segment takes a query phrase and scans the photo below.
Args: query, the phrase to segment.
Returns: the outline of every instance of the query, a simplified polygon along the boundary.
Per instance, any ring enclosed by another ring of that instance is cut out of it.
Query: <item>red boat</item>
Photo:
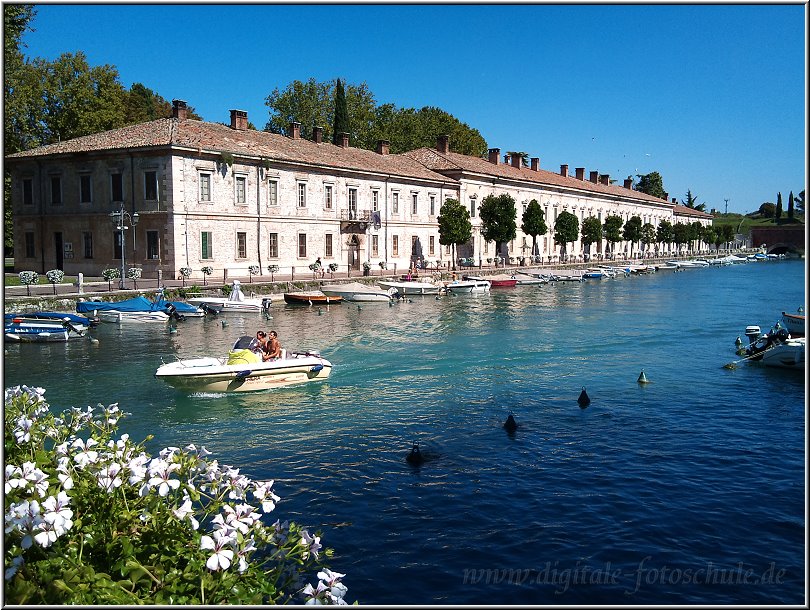
[[[490,282],[492,288],[498,288],[515,287],[517,284],[517,279],[507,276],[489,276],[485,278],[477,276],[468,276],[464,275],[463,279],[468,280],[486,280]]]

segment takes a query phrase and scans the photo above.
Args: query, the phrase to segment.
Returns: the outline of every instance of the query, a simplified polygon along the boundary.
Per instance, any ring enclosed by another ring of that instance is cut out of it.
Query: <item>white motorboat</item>
[[[548,283],[548,278],[539,274],[535,275],[523,272],[518,272],[511,277],[517,280],[517,285],[539,285]]]
[[[162,364],[155,373],[155,377],[161,379],[174,388],[188,392],[244,392],[281,387],[326,379],[331,372],[332,364],[314,351],[292,352],[282,349],[282,358],[263,362],[258,352],[255,337],[243,336],[238,339],[226,357],[209,357],[181,360]]]
[[[182,301],[166,301],[161,290],[156,300],[152,301],[141,295],[127,300],[114,302],[98,301],[79,301],[76,305],[77,312],[92,318],[96,318],[101,321],[118,323],[125,322],[166,322],[172,319],[181,320],[187,317],[202,317],[205,312],[198,307]]]
[[[341,296],[345,301],[368,302],[390,302],[393,295],[397,294],[397,289],[391,287],[386,291],[376,287],[367,285],[359,282],[350,282],[345,284],[325,285],[320,287],[321,291],[326,295],[333,296]]]
[[[385,290],[395,289],[399,295],[403,296],[410,295],[433,295],[438,294],[442,286],[431,282],[409,281],[398,282],[394,281],[381,281],[377,283]]]
[[[786,312],[782,312],[782,316],[780,322],[788,331],[793,338],[805,336],[806,323],[805,316],[801,308],[798,313],[792,314]]]
[[[83,337],[91,324],[90,320],[85,317],[67,313],[55,312],[35,312],[16,314],[11,313],[5,314],[4,335],[7,342],[65,342],[73,338]]]
[[[655,265],[656,271],[671,271],[675,272],[682,271],[681,267],[676,263],[673,260],[664,264],[659,265]]]
[[[761,333],[759,326],[755,325],[748,326],[744,331],[750,342],[747,347],[743,347],[739,336],[737,339],[738,355],[745,356],[746,360],[758,362],[766,366],[791,369],[805,371],[805,337],[792,337],[787,329],[778,324],[768,333]]]
[[[790,338],[781,343],[774,345],[762,353],[761,360],[762,364],[766,366],[793,369],[803,371],[805,368],[805,337],[798,338]]]
[[[446,284],[445,287],[447,291],[456,294],[465,294],[487,292],[490,290],[491,285],[489,281],[482,279],[470,279],[472,278],[464,280],[455,280]]]
[[[245,297],[241,289],[241,284],[239,280],[234,280],[229,297],[196,297],[187,299],[188,303],[195,305],[206,311],[215,313],[228,312],[248,312],[259,313],[264,312],[268,309],[272,302],[272,298],[268,296],[262,297]]]

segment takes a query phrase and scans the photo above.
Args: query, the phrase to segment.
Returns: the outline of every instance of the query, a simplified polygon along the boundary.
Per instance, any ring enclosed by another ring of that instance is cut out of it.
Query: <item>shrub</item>
[[[203,447],[167,447],[154,458],[143,449],[147,440],[136,445],[126,433],[116,438],[119,421],[126,416],[117,405],[73,408],[56,417],[44,399],[44,389],[19,386],[5,390],[4,435],[5,457],[5,600],[11,604],[255,604],[296,602],[344,604],[346,589],[341,575],[323,567],[323,557],[332,555],[320,545],[320,536],[287,521],[264,525],[261,517],[273,511],[279,498],[272,491],[273,481],[253,481],[238,470],[206,458],[211,454]],[[305,582],[315,572],[319,581],[316,588]]]

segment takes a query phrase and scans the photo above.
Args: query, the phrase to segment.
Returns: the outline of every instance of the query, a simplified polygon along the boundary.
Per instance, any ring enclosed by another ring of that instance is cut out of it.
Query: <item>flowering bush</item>
[[[369,270],[371,266],[370,262],[366,261],[367,262],[363,262],[363,266],[364,270]]]
[[[192,270],[190,267],[181,267],[179,271],[181,275],[183,278],[187,278],[191,276]]]
[[[120,277],[120,270],[116,268],[107,268],[102,271],[102,277],[110,282],[112,279],[116,279]]]
[[[27,286],[27,293],[30,297],[30,284],[37,284],[39,281],[39,277],[37,273],[33,271],[23,271],[18,274],[20,282]]]
[[[330,263],[328,266],[329,271],[332,273],[336,272],[338,269],[338,264],[336,263]]]
[[[386,269],[386,262],[384,261],[379,261],[379,266],[382,270]]]
[[[133,284],[137,290],[137,280],[141,278],[142,272],[141,268],[134,267],[127,270],[127,277],[133,280]]]
[[[273,511],[279,498],[272,491],[273,481],[253,481],[235,469],[206,459],[211,454],[203,447],[165,448],[154,458],[144,451],[144,443],[136,444],[125,434],[115,438],[119,420],[127,415],[116,405],[73,408],[55,417],[44,399],[44,389],[19,386],[5,390],[4,434],[5,456],[5,535],[4,539],[5,599],[10,604],[255,604],[294,602],[345,604],[346,586],[339,580],[344,576],[322,566],[322,556],[332,555],[320,545],[320,537],[288,521],[264,525],[261,517]],[[314,571],[319,581],[316,587],[305,582]],[[247,504],[251,498],[260,508]]]
[[[56,289],[56,284],[62,282],[64,278],[64,272],[58,269],[54,269],[46,272],[46,276],[49,282],[51,282],[53,286],[54,294],[57,294]]]
[[[250,275],[258,275],[260,272],[260,267],[256,265],[250,265],[248,269]]]
[[[201,268],[201,271],[204,275],[204,285],[207,283],[206,278],[207,276],[212,274],[213,272],[213,268],[209,266],[205,266]]]

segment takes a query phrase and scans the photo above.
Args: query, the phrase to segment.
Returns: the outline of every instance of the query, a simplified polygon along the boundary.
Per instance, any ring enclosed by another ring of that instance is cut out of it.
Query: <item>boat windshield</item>
[[[234,344],[232,350],[243,350],[245,349],[252,350],[258,345],[256,338],[251,336],[240,336]]]

